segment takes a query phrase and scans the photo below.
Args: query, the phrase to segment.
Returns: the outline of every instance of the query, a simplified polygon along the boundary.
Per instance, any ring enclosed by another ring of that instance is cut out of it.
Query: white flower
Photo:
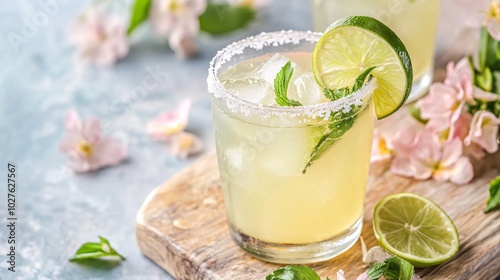
[[[199,32],[199,22],[198,17],[206,10],[206,0],[153,0],[150,10],[150,18],[154,31],[159,35],[164,35],[169,37],[169,43],[171,48],[178,56],[183,57],[191,56],[196,53],[196,47],[192,38]]]
[[[110,65],[114,63],[119,59],[124,57],[128,54],[129,48],[126,36],[126,29],[124,21],[120,18],[116,16],[108,14],[99,6],[91,5],[77,19],[70,28],[70,38],[79,46],[79,55],[83,60],[95,63],[99,65]]]

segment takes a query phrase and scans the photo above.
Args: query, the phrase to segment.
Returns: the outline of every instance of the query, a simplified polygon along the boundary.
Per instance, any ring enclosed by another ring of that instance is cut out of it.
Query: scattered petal
[[[169,43],[171,48],[178,57],[184,59],[191,57],[197,54],[198,53],[198,49],[194,39],[178,32],[176,33],[171,35],[169,39]]]
[[[392,255],[386,252],[384,249],[379,246],[374,246],[363,257],[363,262],[367,265],[371,265],[380,262],[384,261],[386,259],[390,258]]]
[[[356,280],[369,280],[368,274],[366,273],[367,272],[363,273],[356,278]]]
[[[188,123],[189,117],[189,113],[191,106],[191,99],[186,99],[181,102],[176,110],[171,112],[167,112],[160,115],[154,120],[147,124],[147,131],[153,139],[158,140],[169,140],[172,136],[177,134],[183,131],[186,127]]]
[[[345,280],[344,271],[340,269],[337,273],[337,280]]]
[[[200,140],[193,134],[186,132],[182,132],[177,134],[171,138],[168,144],[169,152],[174,155],[182,159],[186,158],[190,155],[196,154],[202,151],[202,144]]]

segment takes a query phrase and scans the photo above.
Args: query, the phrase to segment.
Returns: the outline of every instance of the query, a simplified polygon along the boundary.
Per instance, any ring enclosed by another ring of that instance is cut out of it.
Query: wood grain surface
[[[148,257],[178,279],[262,279],[280,266],[260,261],[248,255],[232,241],[228,230],[220,185],[215,153],[212,152],[154,190],[145,201],[137,215],[136,228],[136,236],[140,250]],[[453,219],[460,233],[461,245],[458,254],[450,261],[436,267],[417,270],[417,274],[424,280],[438,279],[467,280],[472,279],[489,280],[500,276],[500,211],[484,214],[483,210],[487,199],[489,182],[500,173],[500,152],[474,163],[476,177],[469,185],[458,186],[450,183],[439,183],[433,180],[421,181],[400,177],[389,172],[387,163],[372,165],[367,190],[362,237],[369,248],[377,244],[372,228],[372,218],[373,209],[377,202],[386,195],[403,192],[413,192],[432,199],[442,207]],[[353,279],[367,269],[362,262],[361,246],[359,242],[347,252],[332,260],[313,265],[323,279],[328,276],[334,279],[336,273],[340,268],[345,271],[347,279]],[[378,124],[378,128],[383,131],[391,131],[403,126],[416,125],[408,116],[408,110],[404,109]]]

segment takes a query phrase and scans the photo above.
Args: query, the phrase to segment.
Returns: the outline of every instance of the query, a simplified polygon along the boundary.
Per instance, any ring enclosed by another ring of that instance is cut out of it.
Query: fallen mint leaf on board
[[[291,61],[288,61],[281,69],[278,73],[274,81],[274,89],[276,97],[276,102],[281,106],[301,106],[302,104],[295,100],[290,99],[287,97],[288,87],[292,76],[295,69],[291,65]]]
[[[494,210],[500,210],[500,176],[497,177],[491,181],[489,190],[490,196],[487,202],[487,207],[486,205],[485,213],[488,213]]]
[[[409,262],[397,256],[390,257],[392,258],[387,259],[372,266],[367,272],[369,280],[377,280],[384,276],[388,280],[408,280],[412,279],[414,272],[414,266]]]
[[[287,266],[274,271],[274,272],[266,277],[266,280],[320,280],[319,275],[312,269],[310,267],[298,265],[290,265],[292,266]]]
[[[99,236],[100,243],[94,242],[90,242],[82,244],[73,257],[69,261],[73,262],[74,261],[84,260],[91,259],[96,259],[104,257],[117,257],[121,260],[125,260],[125,258],[112,248],[109,242],[106,238]]]

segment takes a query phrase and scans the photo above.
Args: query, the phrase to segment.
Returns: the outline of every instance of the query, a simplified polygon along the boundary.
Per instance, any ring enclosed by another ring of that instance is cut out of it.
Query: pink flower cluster
[[[127,31],[125,19],[107,12],[102,5],[91,4],[76,20],[69,29],[70,37],[74,43],[78,46],[79,52],[79,57],[88,62],[103,66],[107,66],[111,65],[128,54],[129,48],[127,37]],[[206,0],[152,0],[149,13],[149,19],[155,32],[159,35],[167,37],[170,46],[176,55],[182,58],[193,56],[197,51],[197,47],[193,39],[197,34],[199,30],[199,26],[198,17],[205,11],[206,5]]]
[[[499,95],[484,91],[473,84],[473,71],[469,63],[468,59],[464,58],[457,63],[450,63],[447,68],[447,77],[443,83],[435,83],[431,87],[428,95],[415,104],[420,111],[420,117],[427,122],[419,132],[409,128],[399,131],[396,135],[389,137],[376,132],[372,151],[372,162],[392,158],[391,170],[393,173],[422,180],[432,178],[438,181],[450,181],[457,184],[464,184],[473,179],[473,168],[468,156],[479,158],[484,157],[486,153],[495,153],[498,149],[498,135],[500,119],[491,112],[486,110],[477,110],[472,116],[466,108],[479,102],[490,102],[498,100]]]

